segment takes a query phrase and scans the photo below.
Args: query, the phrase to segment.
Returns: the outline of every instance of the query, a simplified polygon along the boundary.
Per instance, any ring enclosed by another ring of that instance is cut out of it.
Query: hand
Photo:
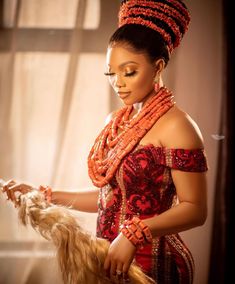
[[[4,183],[1,190],[7,194],[7,199],[12,201],[14,203],[15,207],[19,205],[19,194],[25,194],[30,191],[31,191],[36,188],[31,185],[23,183],[20,183],[13,180],[10,180],[5,183]]]
[[[123,278],[128,275],[127,274],[130,266],[133,260],[136,250],[136,248],[121,232],[114,240],[111,244],[106,258],[104,264],[104,269],[106,270],[107,274],[110,278],[117,276]],[[119,270],[122,274],[118,275]]]

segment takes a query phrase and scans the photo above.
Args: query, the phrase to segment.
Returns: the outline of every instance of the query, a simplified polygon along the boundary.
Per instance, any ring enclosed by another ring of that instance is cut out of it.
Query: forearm
[[[93,190],[81,191],[66,191],[53,190],[52,193],[52,203],[58,205],[67,206],[73,209],[85,212],[90,212],[92,213],[97,212],[98,208],[97,203],[98,201],[99,189],[91,189]]]
[[[206,208],[202,208],[199,206],[189,202],[182,202],[157,216],[144,220],[144,223],[149,227],[153,237],[177,233],[199,226],[203,225],[206,219],[206,212],[207,212]]]

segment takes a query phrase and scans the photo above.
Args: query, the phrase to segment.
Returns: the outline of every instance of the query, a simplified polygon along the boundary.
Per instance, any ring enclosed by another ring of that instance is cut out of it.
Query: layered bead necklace
[[[134,148],[150,129],[160,117],[168,111],[174,104],[172,93],[165,87],[161,87],[154,96],[149,99],[144,105],[138,114],[130,118],[134,106],[125,106],[115,113],[115,117],[108,123],[97,137],[88,157],[88,173],[94,185],[98,187],[103,187],[109,182],[114,175],[124,157],[134,149]]]

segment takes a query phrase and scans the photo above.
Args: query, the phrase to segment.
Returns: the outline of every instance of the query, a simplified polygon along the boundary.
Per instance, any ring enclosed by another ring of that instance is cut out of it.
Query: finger
[[[9,200],[10,200],[15,203],[16,203],[16,199],[15,190],[17,189],[13,188],[15,186],[9,186],[9,184],[6,192]]]
[[[22,184],[16,184],[14,185],[9,187],[10,190],[15,192],[17,191],[23,193],[21,194],[25,194],[28,193],[31,189],[32,191],[32,187],[28,185]]]
[[[113,261],[111,262],[110,271],[110,275],[113,276],[111,277],[116,276],[117,265],[115,261]]]
[[[123,273],[122,276],[122,283],[130,283],[130,279],[128,275],[129,274]]]
[[[130,269],[130,264],[126,263],[123,265],[122,272],[123,270],[123,276],[122,274],[124,282],[128,280],[129,279],[128,275],[129,267]]]
[[[3,192],[6,193],[7,197],[7,200],[9,200],[11,196],[10,197],[10,193],[8,187],[4,185],[3,188]]]
[[[9,190],[14,191],[22,191],[24,188],[22,184],[16,184],[14,185],[8,186]]]
[[[8,187],[13,185],[17,183],[15,181],[11,179],[12,180],[9,180],[3,185],[6,186]]]
[[[15,183],[15,181],[14,180],[10,180],[8,181],[3,184],[2,191],[8,193],[9,187],[14,185]]]
[[[104,269],[107,277],[110,277],[110,265],[111,265],[109,257],[106,257],[104,264]]]
[[[130,265],[131,264],[125,263],[123,266],[123,273],[128,273],[128,272]]]
[[[5,186],[4,187],[4,191],[6,192],[8,199],[16,203],[16,199],[15,192],[17,188],[14,181],[12,180],[8,182],[7,182]],[[18,186],[19,188],[19,185]]]
[[[116,268],[116,275],[119,281],[120,280],[121,280],[123,276],[123,264],[118,264]]]
[[[9,195],[9,199],[15,203],[16,203],[16,199],[15,192],[12,190],[8,190]]]
[[[7,200],[9,200],[14,201],[15,199],[14,194],[15,193],[8,190],[5,191],[5,192],[7,195]]]

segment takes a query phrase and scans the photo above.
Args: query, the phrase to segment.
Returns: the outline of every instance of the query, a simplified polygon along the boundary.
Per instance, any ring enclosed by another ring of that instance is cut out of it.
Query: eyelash
[[[133,72],[127,73],[125,75],[126,77],[130,77],[135,75],[137,72],[135,71],[131,71]]]
[[[138,72],[136,71],[132,71],[132,72],[124,74],[125,77],[129,77],[133,76]],[[111,76],[115,75],[115,73],[104,73],[105,76]]]

